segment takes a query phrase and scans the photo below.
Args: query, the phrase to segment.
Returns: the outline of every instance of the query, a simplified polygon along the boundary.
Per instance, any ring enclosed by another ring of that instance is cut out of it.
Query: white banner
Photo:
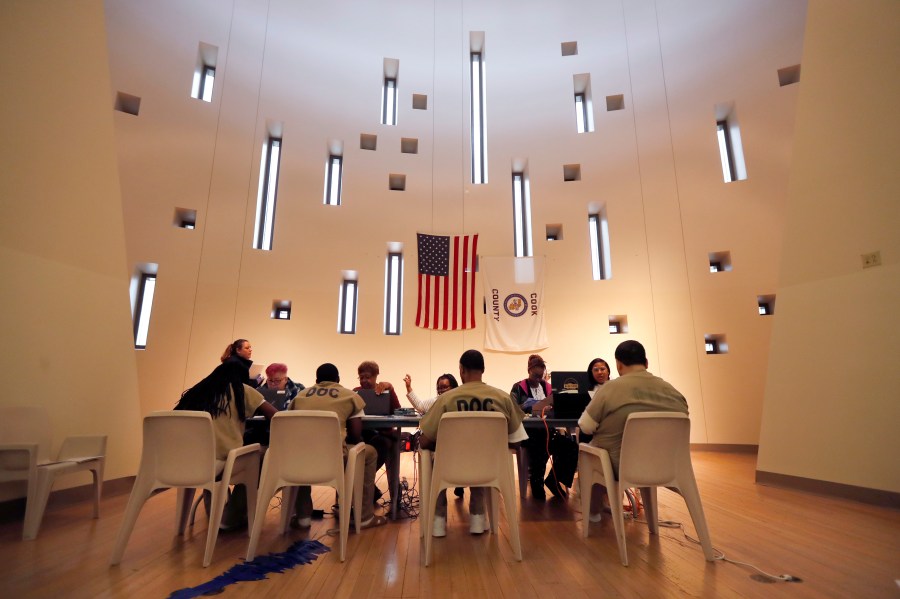
[[[486,321],[485,348],[489,350],[512,352],[535,351],[549,346],[543,308],[544,256],[529,258],[491,257],[481,256],[479,261],[487,307]]]

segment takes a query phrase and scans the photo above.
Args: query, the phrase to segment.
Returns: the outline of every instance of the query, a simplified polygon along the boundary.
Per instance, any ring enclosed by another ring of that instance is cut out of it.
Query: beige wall
[[[437,374],[454,371],[462,350],[483,347],[483,316],[478,313],[474,332],[432,333],[415,328],[415,232],[480,233],[479,253],[492,256],[512,254],[511,171],[514,161],[527,161],[531,187],[535,254],[547,256],[546,306],[551,346],[541,352],[553,369],[583,369],[595,355],[611,361],[615,345],[630,336],[646,343],[653,371],[673,382],[690,399],[694,442],[755,444],[758,439],[765,366],[773,319],[758,316],[755,296],[775,291],[798,85],[779,88],[776,71],[799,62],[806,2],[679,3],[575,1],[556,11],[535,0],[512,11],[502,2],[398,2],[386,13],[379,4],[241,0],[231,3],[116,1],[106,5],[113,89],[142,97],[141,115],[115,114],[129,269],[142,262],[159,262],[159,277],[148,349],[137,354],[142,411],[170,407],[182,390],[209,372],[229,340],[249,337],[257,362],[285,361],[296,379],[308,384],[321,361],[335,361],[350,384],[362,359],[377,359],[385,378],[397,384],[410,372],[420,393],[429,393]],[[471,31],[485,32],[489,184],[469,184],[468,48]],[[262,141],[271,122],[282,122],[284,139],[273,252],[251,250]],[[715,105],[734,102],[744,135],[750,178],[723,184],[715,135]],[[385,253],[389,241],[405,244],[404,335],[389,338],[382,334]],[[586,217],[590,207],[604,203],[610,218],[613,280],[591,281]],[[345,268],[360,272],[359,333],[348,337],[336,334],[338,284]],[[188,97],[199,42],[219,47],[217,81],[211,104]],[[322,206],[324,163],[331,140],[344,142],[343,206]],[[383,59],[399,59],[399,126],[378,123]],[[574,127],[573,75],[590,72],[596,132],[578,135]],[[525,355],[488,354],[486,381],[506,389],[525,375]],[[703,333],[726,333],[731,353],[708,357],[703,350]],[[707,253],[731,250],[735,270],[715,275],[708,273]],[[174,207],[198,209],[198,229],[189,232],[172,226]],[[268,316],[275,298],[295,302],[291,321],[274,321]],[[612,313],[628,315],[629,335],[609,335],[606,320]],[[582,181],[563,182],[563,164],[581,163]],[[388,173],[407,174],[406,192],[388,191]],[[400,154],[400,137],[419,138],[419,154]],[[543,240],[547,223],[563,224],[563,241]],[[377,152],[359,150],[360,133],[377,134]],[[605,96],[624,94],[625,110],[606,112]],[[428,111],[412,110],[412,93],[428,95]],[[560,43],[578,41],[578,55],[561,57]]]
[[[896,76],[900,61],[900,4],[887,0],[851,4],[835,0],[810,3],[794,151],[778,296],[778,309],[771,350],[758,467],[762,471],[891,491],[900,492],[900,434],[900,371],[895,364],[900,348],[897,308],[900,303],[900,204],[897,191],[900,186],[900,119],[896,108],[900,99],[900,82]],[[882,266],[862,270],[860,254],[881,250]]]
[[[21,347],[7,348],[9,365],[32,361],[23,371],[29,379],[47,375],[69,382],[60,410],[72,409],[71,394],[81,395],[76,413],[62,429],[102,428],[114,436],[110,451],[123,459],[110,475],[136,468],[140,414],[171,407],[183,389],[208,373],[231,338],[250,337],[257,362],[286,361],[295,379],[309,383],[319,362],[335,361],[351,384],[359,361],[374,358],[395,384],[410,372],[420,393],[428,393],[437,374],[453,370],[463,349],[483,347],[483,316],[470,332],[432,333],[415,328],[415,232],[479,232],[481,255],[512,254],[510,175],[513,162],[527,161],[531,190],[535,254],[548,257],[546,306],[551,346],[541,352],[554,369],[581,369],[596,355],[612,360],[613,348],[626,337],[646,343],[653,370],[684,390],[691,404],[694,442],[757,443],[772,319],[756,315],[756,296],[776,289],[798,86],[778,87],[776,69],[799,63],[806,4],[794,2],[679,3],[579,1],[553,12],[535,0],[511,12],[501,2],[399,2],[386,14],[377,5],[245,0],[232,3],[118,0],[105,5],[106,39],[97,3],[5,3],[3,70],[17,73],[23,94],[4,98],[4,122],[15,134],[3,150],[8,163],[22,166],[4,173],[4,276],[17,286],[4,286],[4,313]],[[489,184],[468,184],[468,42],[470,31],[486,32]],[[251,250],[261,142],[274,121],[283,125],[284,144],[273,252]],[[733,101],[741,123],[750,177],[739,183],[723,184],[714,133],[715,105]],[[148,348],[132,350],[126,283],[137,263],[160,264]],[[382,335],[384,257],[389,241],[405,244],[404,335]],[[586,228],[588,210],[603,203],[610,218],[613,280],[592,282]],[[346,337],[336,334],[338,284],[345,268],[360,272],[359,333]],[[211,104],[188,97],[199,42],[219,47],[216,90]],[[338,208],[322,206],[324,162],[333,139],[345,146],[344,204]],[[399,59],[399,126],[389,128],[377,122],[383,59]],[[590,72],[596,132],[576,135],[572,103],[573,75]],[[505,389],[524,375],[525,355],[488,354],[486,380]],[[113,112],[109,108],[117,91],[142,97],[139,116]],[[731,273],[708,274],[707,253],[730,249],[735,266]],[[703,333],[727,333],[730,354],[705,356]],[[57,282],[64,273],[73,283],[64,291],[80,310],[76,318],[53,311],[63,291]],[[295,316],[285,323],[268,318],[273,299],[293,299]],[[176,207],[198,210],[198,228],[192,231],[172,226]],[[607,316],[628,314],[629,335],[608,335]],[[89,399],[98,378],[117,390],[117,400]],[[582,181],[563,182],[562,165],[581,163]],[[542,238],[547,224],[563,224],[564,240],[550,243]],[[388,173],[407,174],[407,191],[388,191]],[[605,95],[624,94],[625,110],[606,112]],[[419,154],[400,154],[400,137],[419,138]],[[360,133],[377,134],[378,151],[359,150]],[[411,109],[412,93],[428,95],[428,111]],[[578,41],[578,56],[561,57],[560,42]],[[53,151],[54,177],[43,175],[46,153]],[[58,73],[51,95],[44,93],[48,72]],[[29,235],[36,221],[53,234]]]
[[[109,437],[106,479],[134,474],[140,450],[140,416],[128,294],[125,244],[114,132],[102,2],[44,2],[23,0],[0,3],[0,76],[5,90],[0,96],[0,164],[0,199],[3,217],[0,221],[0,315],[4,340],[0,358],[6,370],[8,386],[0,401],[4,405],[38,404],[48,409],[55,453],[65,435],[106,433]],[[60,479],[59,488],[89,482],[89,476]],[[0,488],[0,498],[23,494],[25,488]]]

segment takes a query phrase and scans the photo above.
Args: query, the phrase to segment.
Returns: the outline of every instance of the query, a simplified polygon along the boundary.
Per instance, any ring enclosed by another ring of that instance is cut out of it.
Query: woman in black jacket
[[[253,363],[251,359],[252,353],[252,347],[249,341],[245,339],[238,339],[227,346],[221,357],[221,363],[234,363],[240,366],[244,375],[243,383],[255,389],[259,387],[262,377],[260,376],[255,379],[250,379],[250,368]]]

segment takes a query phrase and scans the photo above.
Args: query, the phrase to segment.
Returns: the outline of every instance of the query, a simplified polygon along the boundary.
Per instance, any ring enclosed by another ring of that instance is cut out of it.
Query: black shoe
[[[545,493],[543,481],[539,480],[531,480],[530,483],[532,495],[532,498],[537,501],[546,501],[546,493]]]
[[[464,488],[462,487],[455,487],[454,491],[454,495],[458,498],[460,498],[460,499],[464,497]]]
[[[219,529],[220,533],[227,533],[236,532],[248,529],[248,521],[245,519],[242,520],[237,522],[221,522]]]
[[[376,485],[374,489],[373,504],[377,505],[379,501],[380,501],[384,494]]]
[[[544,483],[550,490],[553,495],[558,498],[562,498],[567,496],[567,492],[562,486],[556,479],[552,472],[544,481]]]

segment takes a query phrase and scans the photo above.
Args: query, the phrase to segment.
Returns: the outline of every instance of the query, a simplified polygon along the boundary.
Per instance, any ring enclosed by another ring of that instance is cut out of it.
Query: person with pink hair
[[[266,377],[265,386],[270,389],[284,392],[283,401],[279,401],[280,406],[275,406],[280,410],[288,409],[291,402],[297,395],[301,391],[305,389],[305,385],[292,381],[288,376],[288,368],[286,364],[280,363],[270,363],[265,370]]]

